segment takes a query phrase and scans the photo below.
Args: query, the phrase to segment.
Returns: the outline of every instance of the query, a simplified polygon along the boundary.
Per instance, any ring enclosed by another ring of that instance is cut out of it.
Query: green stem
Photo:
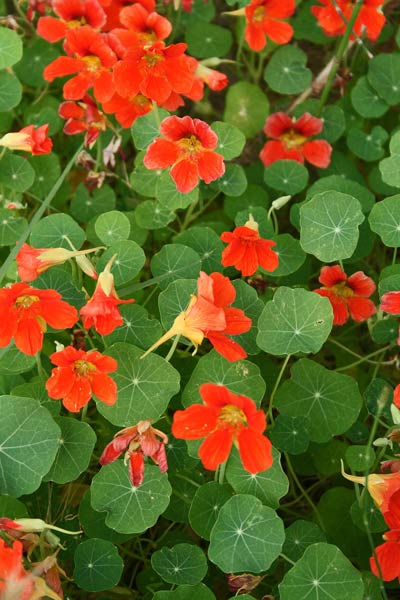
[[[341,62],[347,48],[349,40],[351,36],[354,24],[363,5],[363,0],[358,0],[354,6],[351,16],[347,25],[346,30],[341,41],[326,83],[321,96],[318,110],[318,114],[320,114],[328,98],[334,82],[334,80]]]
[[[37,367],[38,374],[40,378],[47,378],[47,374],[45,370],[42,365],[41,360],[40,351],[39,351],[35,354],[35,358]]]
[[[15,247],[11,251],[7,258],[0,269],[0,283],[2,282],[15,258],[24,242],[27,240],[33,228],[40,220],[57,193],[66,177],[73,166],[78,155],[82,149],[83,145],[82,143],[67,165],[59,178],[52,188],[42,204],[34,215],[25,231],[20,237]]]
[[[397,253],[397,247],[394,248],[394,249],[392,261],[392,265],[394,265],[396,263]]]
[[[274,398],[282,378],[287,365],[291,357],[291,354],[288,354],[285,359],[282,365],[274,386],[274,387],[271,393],[269,401],[268,414],[269,418],[272,424],[274,422],[273,415],[273,404]]]
[[[222,485],[224,484],[224,480],[226,467],[227,461],[224,462],[219,465],[218,482],[221,486]]]
[[[295,561],[292,560],[283,553],[280,553],[279,556],[292,565],[295,565],[296,564]]]
[[[296,474],[290,461],[288,453],[284,453],[288,470],[301,493],[302,496],[306,499],[313,511],[320,527],[325,532],[325,526],[322,520],[318,510],[316,506],[307,492],[302,485]]]
[[[180,335],[176,335],[169,351],[166,357],[165,358],[166,362],[169,362],[171,359],[174,353],[179,342],[181,336]]]
[[[379,361],[372,361],[368,360],[370,356],[375,356],[380,353],[382,353],[382,357],[388,348],[384,348],[369,354],[359,360],[349,364],[345,366],[336,368],[335,371],[345,371],[365,362],[376,365],[379,370],[380,364],[390,365],[395,363],[396,359],[383,363]]]

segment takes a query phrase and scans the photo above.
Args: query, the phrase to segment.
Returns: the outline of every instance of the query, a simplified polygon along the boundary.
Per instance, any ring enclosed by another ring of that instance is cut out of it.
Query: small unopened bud
[[[292,196],[290,195],[285,195],[287,196],[282,196],[276,199],[272,202],[271,208],[275,210],[279,210],[284,206],[290,201]]]
[[[98,279],[97,273],[94,267],[89,259],[84,255],[77,255],[75,258],[78,265],[82,271],[90,277],[94,279]]]
[[[378,438],[372,442],[375,447],[385,447],[389,446],[391,448],[393,447],[393,443],[392,443],[391,439],[383,438]],[[390,437],[392,437],[391,435],[390,433]],[[400,440],[400,435],[399,438]]]
[[[396,425],[400,424],[400,410],[393,404],[391,404],[390,408],[393,421]]]

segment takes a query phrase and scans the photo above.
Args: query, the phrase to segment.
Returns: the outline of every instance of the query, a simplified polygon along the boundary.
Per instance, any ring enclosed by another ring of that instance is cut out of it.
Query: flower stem
[[[287,365],[291,357],[291,354],[288,354],[285,359],[282,365],[276,381],[273,389],[270,396],[269,403],[268,412],[268,416],[272,424],[274,422],[273,415],[273,404],[274,398],[282,378]]]
[[[218,478],[218,483],[221,485],[225,484],[224,483],[225,473],[227,461],[224,462],[219,465]]]
[[[166,357],[165,358],[166,362],[169,362],[171,359],[175,351],[180,339],[180,334],[179,334],[177,335],[176,335],[169,351]]]
[[[332,88],[334,80],[343,57],[346,51],[352,32],[354,24],[363,5],[363,0],[358,0],[354,6],[353,11],[347,25],[346,30],[340,43],[338,49],[336,56],[334,58],[331,69],[329,73],[327,81],[321,96],[318,110],[318,114],[320,114],[328,98]]]

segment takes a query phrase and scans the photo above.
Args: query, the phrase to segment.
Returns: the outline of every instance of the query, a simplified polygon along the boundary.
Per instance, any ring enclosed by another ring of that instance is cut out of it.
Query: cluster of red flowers
[[[185,53],[187,44],[182,43],[166,45],[165,41],[172,31],[171,22],[156,12],[154,0],[140,0],[126,7],[120,0],[54,0],[51,5],[56,16],[41,16],[38,22],[38,34],[51,43],[64,39],[63,47],[66,55],[58,58],[44,69],[44,80],[52,82],[55,78],[74,75],[63,85],[63,96],[68,101],[60,106],[60,115],[68,120],[64,132],[70,134],[86,131],[86,145],[91,144],[106,126],[106,118],[103,113],[113,114],[122,127],[129,128],[136,118],[149,112],[154,103],[169,110],[175,110],[184,104],[184,97],[197,101],[203,97],[205,84],[214,90],[221,90],[229,83],[225,75],[210,69]],[[102,113],[88,93],[92,89],[94,98],[102,107]]]
[[[311,7],[311,12],[317,19],[320,26],[326,35],[331,36],[339,36],[344,34],[348,23],[355,8],[354,0],[318,0],[320,5]],[[385,23],[385,17],[379,9],[384,4],[384,0],[363,0],[361,8],[353,26],[353,32],[358,36],[362,35],[364,28],[368,38],[372,41],[376,41]]]

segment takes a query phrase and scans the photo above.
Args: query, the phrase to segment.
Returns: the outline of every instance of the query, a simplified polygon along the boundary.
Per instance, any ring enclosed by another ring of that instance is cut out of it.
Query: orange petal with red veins
[[[217,467],[228,459],[232,445],[232,433],[227,429],[219,429],[209,435],[200,446],[198,453],[200,460],[205,468],[211,470],[216,470]]]

